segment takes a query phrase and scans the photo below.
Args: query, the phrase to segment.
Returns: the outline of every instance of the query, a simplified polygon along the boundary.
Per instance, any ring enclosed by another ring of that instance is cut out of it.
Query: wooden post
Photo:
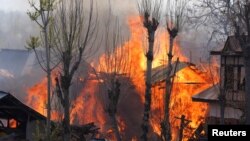
[[[181,118],[177,117],[174,118],[179,119],[181,120],[179,134],[179,141],[182,141],[184,128],[191,122],[191,120],[185,119],[185,115],[182,115]]]

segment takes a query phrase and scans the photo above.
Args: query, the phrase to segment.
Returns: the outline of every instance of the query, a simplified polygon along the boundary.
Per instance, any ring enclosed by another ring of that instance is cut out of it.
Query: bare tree
[[[51,18],[53,10],[53,8],[55,4],[55,0],[39,0],[39,6],[36,5],[33,1],[29,1],[30,5],[31,6],[33,10],[32,12],[28,12],[28,14],[31,20],[37,23],[37,24],[40,28],[42,33],[41,34],[40,39],[38,38],[40,37],[31,37],[30,41],[27,42],[29,50],[30,49],[34,49],[38,61],[41,67],[47,74],[47,81],[48,79],[47,88],[47,109],[46,136],[48,141],[50,141],[50,128],[51,122],[50,124],[51,116],[51,72],[53,68],[51,66],[51,53],[50,49],[52,46],[52,40],[51,35],[49,29],[49,27],[51,23]],[[41,60],[36,52],[36,48],[39,47],[42,42],[42,44],[42,45],[45,49],[46,54],[46,58],[45,60]],[[45,64],[42,62],[46,62]]]
[[[229,11],[230,4],[230,0],[198,0],[194,5],[195,8],[191,7],[188,9],[190,12],[188,23],[189,21],[191,30],[196,29],[202,28],[203,31],[207,31],[205,32],[211,35],[208,41],[208,45],[212,40],[220,42],[225,40],[226,36],[228,36],[233,33],[231,32],[233,31],[232,24],[228,18],[228,16],[226,16]]]
[[[200,19],[204,19],[204,22],[211,24],[211,20],[216,22],[214,28],[212,28],[215,32],[213,33],[219,33],[217,32],[223,33],[224,37],[224,38],[230,35],[235,35],[238,39],[243,51],[243,53],[245,64],[245,86],[246,102],[246,106],[244,111],[246,112],[246,124],[250,124],[250,111],[249,113],[250,106],[249,101],[250,103],[250,95],[249,97],[250,89],[250,77],[249,73],[250,69],[249,65],[250,59],[249,55],[250,56],[249,52],[250,48],[250,33],[249,35],[250,29],[250,21],[249,17],[250,9],[250,4],[249,0],[211,0],[212,1],[206,0],[201,0],[203,8],[210,9],[208,10],[204,10],[205,14],[199,15]],[[223,122],[224,113],[225,99],[225,92],[222,91],[220,98],[221,102],[221,121]],[[207,19],[212,19],[208,22]],[[210,15],[215,15],[213,16]]]
[[[233,35],[235,31],[234,28],[234,19],[236,15],[233,16],[232,13],[234,10],[235,6],[232,7],[232,6],[234,2],[230,0],[199,0],[197,4],[194,6],[197,8],[189,9],[192,12],[191,17],[189,17],[192,26],[189,27],[194,28],[204,27],[201,29],[207,31],[206,33],[210,34],[210,36],[207,43],[207,47],[209,47],[212,41],[217,43],[216,46],[221,43],[225,43],[224,42],[228,36]],[[226,99],[226,91],[224,88],[220,87],[220,94],[218,98],[220,102],[220,123],[224,125],[224,116],[225,106],[228,106]]]
[[[170,102],[172,90],[172,87],[173,83],[171,79],[171,73],[173,69],[172,63],[173,53],[173,47],[174,40],[178,34],[178,33],[181,29],[185,21],[184,13],[187,2],[186,0],[180,0],[176,1],[174,0],[170,0],[166,2],[167,6],[167,9],[166,7],[167,15],[166,20],[167,30],[169,34],[169,46],[167,54],[168,58],[167,66],[166,79],[166,84],[164,100],[164,118],[161,124],[161,132],[162,140],[166,141],[170,141],[171,139],[171,134],[170,115]]]
[[[239,1],[241,0],[236,0],[231,3],[229,12],[231,13],[227,14],[230,16],[231,22],[233,22],[235,26],[236,34],[236,36],[238,39],[242,48],[244,58],[245,70],[245,89],[246,105],[245,109],[246,115],[246,124],[250,124],[250,99],[250,54],[250,2],[249,0]]]
[[[92,0],[85,2],[89,7],[84,7],[84,0],[75,0],[69,1],[65,0],[61,0],[58,4],[54,15],[53,32],[53,39],[54,46],[53,51],[56,55],[60,61],[59,70],[60,75],[56,79],[57,93],[64,111],[63,127],[64,129],[63,137],[65,141],[69,141],[71,129],[70,128],[70,109],[71,105],[70,101],[71,97],[70,87],[72,82],[72,80],[83,59],[86,59],[86,57],[90,57],[95,52],[97,48],[94,47],[94,43],[98,34],[97,29],[98,24],[97,19],[97,14],[95,18],[94,4]]]
[[[142,0],[138,2],[138,7],[140,15],[143,20],[143,24],[146,29],[147,29],[148,37],[148,46],[146,56],[147,60],[146,81],[145,98],[144,111],[142,127],[143,134],[142,135],[142,140],[146,141],[148,140],[147,133],[148,135],[149,125],[149,118],[151,106],[151,74],[152,70],[153,52],[155,36],[155,33],[158,27],[161,14],[161,7],[162,1],[160,0],[156,1],[158,0],[153,1],[151,0]]]
[[[123,47],[123,43],[125,42],[124,37],[121,30],[121,25],[120,25],[118,17],[113,17],[112,13],[110,8],[108,16],[107,21],[105,24],[104,38],[103,40],[104,42],[102,46],[105,50],[105,54],[100,59],[99,65],[99,69],[100,75],[97,77],[102,80],[103,80],[104,85],[107,90],[106,94],[107,94],[108,103],[105,107],[105,110],[108,114],[110,118],[112,123],[112,127],[115,134],[115,137],[117,141],[121,141],[122,139],[117,119],[117,110],[119,102],[120,101],[122,96],[120,92],[120,91],[122,87],[126,87],[126,83],[128,83],[124,81],[124,78],[129,78],[130,76],[130,70],[131,58],[129,48],[129,46],[127,46]]]

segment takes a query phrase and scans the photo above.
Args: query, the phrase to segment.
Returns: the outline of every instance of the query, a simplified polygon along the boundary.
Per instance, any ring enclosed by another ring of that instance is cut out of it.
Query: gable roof
[[[156,84],[156,83],[164,81],[166,78],[166,74],[168,70],[167,65],[163,65],[159,66],[155,68],[153,68],[151,78],[152,76],[152,84]],[[174,73],[175,69],[176,66],[176,72],[177,72],[183,69],[184,68],[192,66],[193,66],[195,65],[187,62],[179,62],[177,66],[176,65],[177,63],[175,62],[173,63],[172,64],[173,68],[170,74],[171,77],[173,77],[175,72]]]
[[[220,92],[219,89],[219,84],[215,84],[217,85],[211,85],[213,86],[209,87],[205,90],[199,93],[192,96],[192,101],[205,102],[214,102],[219,101],[218,97]]]
[[[0,118],[7,119],[9,118],[10,119],[12,118],[20,122],[24,122],[28,120],[46,120],[46,117],[45,117],[39,113],[29,107],[21,102],[16,98],[12,95],[8,93],[1,91],[0,92]]]
[[[213,55],[242,55],[242,48],[240,44],[238,39],[234,36],[228,36],[228,37],[222,50],[218,51],[211,51],[210,54]]]
[[[223,49],[222,52],[226,51],[230,50],[228,51],[238,52],[242,52],[242,49],[238,39],[234,36],[229,36],[227,39],[227,40]]]

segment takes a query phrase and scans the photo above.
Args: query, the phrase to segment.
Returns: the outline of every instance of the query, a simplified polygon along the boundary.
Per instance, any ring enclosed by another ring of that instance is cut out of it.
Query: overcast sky
[[[29,5],[28,0],[0,0],[0,10],[6,11],[7,12],[14,11],[27,12],[28,8],[29,10]]]
[[[30,7],[29,3],[28,1],[30,0],[0,0],[0,10],[3,11],[9,12],[14,11],[27,12]],[[133,0],[116,0],[112,2],[116,5],[117,4],[118,4],[120,8],[129,7],[131,7],[131,3],[136,4],[134,3],[135,1]]]

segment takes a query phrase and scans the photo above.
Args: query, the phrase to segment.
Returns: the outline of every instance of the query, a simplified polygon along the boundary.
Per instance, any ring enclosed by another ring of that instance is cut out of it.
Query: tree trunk
[[[162,139],[165,141],[171,141],[172,137],[171,136],[171,132],[170,115],[170,108],[169,108],[171,96],[172,90],[172,85],[173,83],[171,79],[172,65],[173,52],[174,42],[175,37],[177,36],[178,30],[174,28],[175,29],[169,29],[168,27],[169,37],[170,35],[169,42],[169,49],[167,54],[168,56],[168,60],[166,76],[165,85],[166,83],[164,102],[164,118],[162,123],[161,124]]]
[[[48,30],[46,25],[44,28],[45,43],[46,55],[46,60],[47,82],[47,116],[46,133],[47,141],[50,141],[50,131],[51,129],[50,130],[51,122],[50,124],[51,114],[51,102],[50,98],[51,92],[51,77],[50,60],[50,47],[48,41]]]
[[[64,129],[64,141],[70,141],[70,107],[69,92],[69,88],[65,89],[64,90],[64,119],[63,123]]]
[[[244,47],[243,53],[244,51],[245,68],[245,88],[246,104],[246,124],[249,125],[250,125],[250,44],[246,44],[245,48],[244,46],[243,49]]]
[[[116,141],[122,141],[119,130],[117,120],[115,114],[114,114],[110,116],[111,118],[112,126],[114,127],[112,127],[114,130],[115,135],[116,139]]]
[[[173,53],[172,55],[173,49],[173,43],[174,39],[171,35],[170,38],[170,43],[168,55],[168,62],[167,67],[166,80],[165,93],[164,108],[164,126],[162,130],[163,130],[164,140],[166,141],[170,141],[171,139],[171,131],[170,118],[169,120],[170,115],[170,111],[169,107],[170,103],[172,82],[171,79],[171,75],[172,67],[172,63]]]
[[[146,56],[147,58],[147,62],[146,79],[146,83],[145,96],[144,113],[142,126],[143,132],[142,139],[145,141],[147,141],[147,135],[149,128],[149,117],[151,106],[151,78],[152,68],[153,54],[154,36],[155,32],[153,31],[148,33],[149,39],[149,49]]]
[[[225,94],[225,89],[222,90],[220,90],[220,94],[221,93],[219,97],[220,103],[220,123],[222,126],[225,122],[224,123],[225,120],[224,119],[225,105],[226,102],[225,99],[226,101],[225,96],[226,92]]]
[[[112,83],[112,87],[111,90],[108,90],[109,103],[108,108],[108,113],[111,119],[112,124],[115,135],[116,141],[122,141],[118,126],[117,119],[116,120],[117,109],[117,105],[119,100],[120,92],[120,85],[119,80],[115,80],[115,82],[113,79]]]

